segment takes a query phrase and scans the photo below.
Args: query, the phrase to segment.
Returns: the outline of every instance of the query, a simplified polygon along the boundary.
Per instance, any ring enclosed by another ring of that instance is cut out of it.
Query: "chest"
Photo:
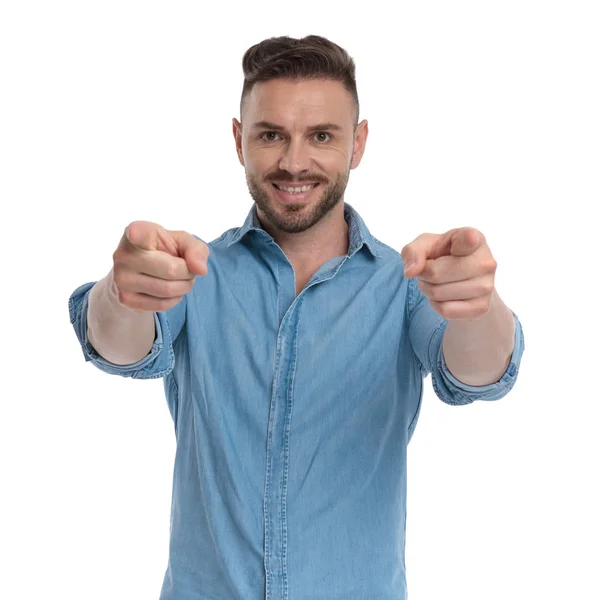
[[[296,284],[296,297],[298,296],[308,283],[315,273],[320,269],[320,265],[314,268],[305,269],[299,269],[294,267],[295,278]]]
[[[298,296],[307,284],[311,278],[312,274],[305,276],[300,276],[296,275],[296,297]]]

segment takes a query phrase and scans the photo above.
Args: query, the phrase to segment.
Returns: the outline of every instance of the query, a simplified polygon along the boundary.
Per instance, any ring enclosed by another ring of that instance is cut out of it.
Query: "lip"
[[[277,199],[284,203],[293,203],[304,202],[311,198],[320,185],[319,182],[315,182],[312,184],[316,184],[314,188],[306,192],[296,194],[292,194],[278,189],[273,185],[272,185],[275,195]],[[312,185],[308,182],[301,182],[301,186],[302,185]],[[290,186],[289,183],[283,184],[277,184],[282,185]],[[300,184],[294,184],[300,186]]]
[[[274,181],[276,182],[271,182],[273,183],[281,186],[290,187],[300,187],[306,185],[312,185],[317,184],[320,182],[312,181],[287,182],[279,181]]]

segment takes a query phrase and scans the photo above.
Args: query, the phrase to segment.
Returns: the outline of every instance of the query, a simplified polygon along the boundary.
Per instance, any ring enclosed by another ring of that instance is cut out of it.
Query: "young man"
[[[441,234],[422,234],[399,253],[373,237],[357,212],[343,200],[350,170],[360,165],[368,134],[367,120],[360,121],[353,60],[337,45],[317,35],[301,39],[271,38],[251,47],[242,58],[245,77],[239,121],[232,119],[235,144],[254,203],[242,227],[230,229],[208,244],[191,234],[140,221],[129,225],[114,256],[114,267],[105,279],[78,287],[69,299],[70,317],[86,359],[107,373],[136,378],[163,378],[166,397],[175,425],[176,443],[169,561],[161,594],[161,600],[302,600],[306,599],[399,600],[407,598],[405,566],[406,452],[420,412],[424,378],[430,373],[436,396],[453,406],[504,397],[514,385],[524,347],[523,332],[517,316],[501,301],[493,285],[496,265],[482,233],[468,226]]]

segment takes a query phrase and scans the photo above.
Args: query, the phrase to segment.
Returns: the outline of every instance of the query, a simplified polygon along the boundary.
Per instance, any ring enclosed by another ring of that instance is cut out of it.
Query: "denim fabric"
[[[494,384],[479,387],[463,384],[449,373],[442,354],[442,339],[447,321],[434,312],[413,279],[404,278],[401,254],[374,238],[355,209],[345,202],[344,213],[349,226],[349,253],[325,262],[296,298],[293,267],[271,236],[261,228],[254,204],[241,228],[232,228],[210,243],[209,271],[177,306],[155,314],[157,336],[149,355],[133,365],[117,366],[101,358],[87,339],[87,304],[92,282],[78,287],[69,298],[70,318],[86,360],[107,373],[143,379],[162,378],[176,437],[168,563],[160,600],[404,600],[407,596],[405,557],[407,448],[419,416],[425,378],[430,372],[436,396],[452,406],[503,398],[515,384],[524,347],[523,331],[517,315],[513,357],[503,377]]]

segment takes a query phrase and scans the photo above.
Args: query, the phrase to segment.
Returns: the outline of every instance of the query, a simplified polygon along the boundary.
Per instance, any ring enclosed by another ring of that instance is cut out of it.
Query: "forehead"
[[[352,98],[341,82],[319,79],[315,80],[303,81],[276,79],[255,84],[245,101],[244,112],[245,119],[250,124],[260,121],[267,121],[277,123],[282,126],[291,128],[321,122],[332,122],[343,126],[352,121],[354,108]]]

